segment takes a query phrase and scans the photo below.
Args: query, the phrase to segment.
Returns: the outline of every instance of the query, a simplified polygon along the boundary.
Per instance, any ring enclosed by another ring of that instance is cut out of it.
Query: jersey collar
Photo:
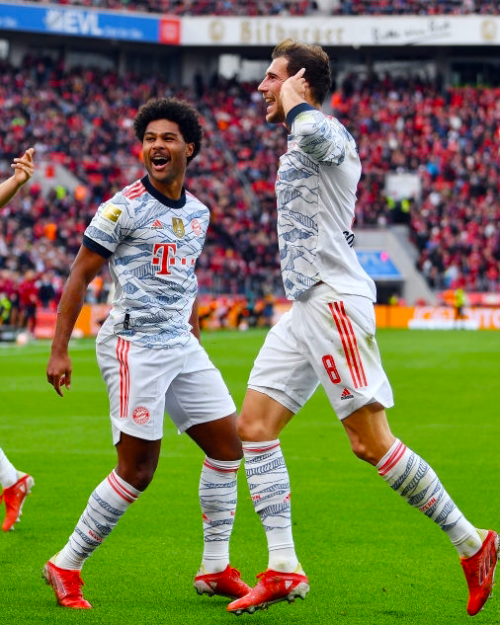
[[[169,198],[156,189],[151,183],[147,174],[146,174],[141,181],[144,186],[151,195],[160,202],[166,206],[172,208],[181,208],[185,206],[186,202],[186,192],[183,186],[181,196],[178,201]]]

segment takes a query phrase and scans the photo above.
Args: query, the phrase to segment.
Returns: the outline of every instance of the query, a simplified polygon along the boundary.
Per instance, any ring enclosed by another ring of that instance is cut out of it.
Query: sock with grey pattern
[[[224,461],[216,460],[206,457],[203,466],[199,486],[199,493],[203,522],[204,548],[202,564],[203,571],[207,573],[215,573],[223,571],[229,563],[229,542],[234,524],[237,501],[237,473],[242,460],[230,461]]]
[[[292,532],[290,495],[290,482],[288,472],[282,452],[279,440],[262,442],[243,442],[246,476],[255,511],[259,514],[262,523],[266,534],[269,552],[269,559],[268,568],[279,571],[288,572],[294,572],[298,566],[298,562],[295,550]]]
[[[450,539],[461,557],[470,557],[479,550],[482,544],[482,540],[478,531],[464,516],[447,493],[433,469],[419,456],[397,439],[377,465],[379,475],[412,506],[418,509],[440,526]]]
[[[85,561],[113,530],[121,517],[132,503],[137,500],[141,493],[118,476],[113,470],[104,481],[100,483],[90,496],[88,503],[66,545],[52,560],[57,567],[65,569],[81,569]]]

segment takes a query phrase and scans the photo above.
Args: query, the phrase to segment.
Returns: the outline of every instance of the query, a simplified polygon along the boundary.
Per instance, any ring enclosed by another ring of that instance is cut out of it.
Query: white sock
[[[259,514],[262,523],[267,537],[269,556],[268,569],[286,572],[293,572],[299,567],[293,540],[291,518],[290,487],[289,477],[279,440],[262,442],[243,442],[246,476],[255,511]]]
[[[118,476],[113,470],[104,481],[100,483],[90,496],[88,503],[65,547],[54,557],[53,561],[56,566],[65,569],[81,569],[85,561],[111,532],[130,505],[138,498],[141,493]]]
[[[0,449],[0,485],[5,489],[10,487],[14,485],[18,480],[18,473],[16,469],[9,460],[1,448]]]
[[[199,495],[203,521],[204,547],[202,566],[205,573],[214,573],[223,571],[229,563],[229,543],[234,523],[237,501],[237,473],[242,460],[229,461],[214,460],[206,456],[202,469],[199,486]]]
[[[466,519],[445,490],[434,470],[419,456],[403,444],[400,440],[396,441],[377,465],[378,471],[382,478],[412,506],[418,509],[438,524],[448,536],[462,558],[470,557],[479,550],[482,544],[482,539],[476,528]]]

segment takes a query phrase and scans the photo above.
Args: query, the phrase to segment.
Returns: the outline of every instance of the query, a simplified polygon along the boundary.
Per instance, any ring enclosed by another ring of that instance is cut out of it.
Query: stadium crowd
[[[409,224],[420,254],[418,266],[434,289],[463,287],[475,291],[500,291],[500,239],[497,225],[500,221],[498,131],[500,116],[498,88],[442,88],[439,82],[374,76],[367,79],[348,76],[331,97],[330,107],[356,137],[365,171],[358,189],[357,227],[382,227],[403,217]],[[151,96],[172,95],[172,88],[162,81],[92,69],[65,69],[61,64],[44,58],[25,58],[21,70],[4,63],[0,66],[0,99],[4,113],[0,119],[0,177],[8,176],[8,164],[24,148],[34,145],[42,179],[52,176],[57,165],[62,164],[79,182],[72,190],[58,184],[47,193],[37,178],[0,212],[0,302],[5,295],[13,302],[12,315],[23,309],[18,286],[27,280],[35,283],[42,305],[54,307],[84,231],[99,203],[143,174],[131,121],[138,107]],[[282,294],[276,233],[274,185],[278,156],[285,150],[286,134],[274,132],[264,121],[262,98],[253,85],[216,77],[174,94],[195,101],[202,115],[206,135],[204,148],[188,169],[187,188],[211,207],[212,223],[198,270],[201,293],[221,293],[259,297]],[[410,200],[408,213],[395,210],[383,193],[387,172],[418,172],[422,186],[421,197]],[[89,301],[106,301],[110,281],[105,274],[89,290]]]
[[[301,16],[313,14],[319,9],[315,0],[179,0],[34,0],[46,4],[78,5],[90,8],[146,12],[179,16],[204,16],[208,15],[227,16],[260,16],[283,15]]]
[[[78,5],[89,8],[146,12],[179,16],[202,16],[206,15],[229,16],[275,16],[280,15],[301,16],[327,14],[334,15],[366,15],[370,16],[381,15],[466,15],[470,14],[495,15],[500,14],[500,1],[494,0],[334,0],[329,3],[322,3],[322,7],[314,0],[157,0],[23,0],[29,2],[35,1],[45,4]]]
[[[340,0],[340,4],[331,11],[333,15],[366,15],[370,16],[379,15],[422,15],[426,16],[443,15],[459,15],[478,14],[487,15],[498,14],[500,8],[498,0],[483,1],[479,0]]]

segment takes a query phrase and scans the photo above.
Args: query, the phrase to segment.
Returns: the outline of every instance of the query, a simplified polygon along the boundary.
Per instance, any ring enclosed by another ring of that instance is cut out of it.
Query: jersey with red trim
[[[184,190],[179,201],[171,200],[154,188],[146,176],[116,194],[100,206],[84,234],[83,245],[109,259],[109,265],[115,288],[115,296],[110,314],[99,332],[98,341],[103,341],[112,333],[149,348],[173,347],[188,343],[191,328],[189,320],[197,293],[197,279],[195,273],[195,264],[203,248],[209,221],[209,209],[194,196]]]
[[[278,234],[283,282],[287,299],[294,300],[320,281],[327,283],[339,294],[356,294],[376,300],[375,284],[362,268],[353,247],[354,236],[352,229],[355,216],[356,192],[361,173],[361,165],[355,141],[348,131],[336,118],[332,118],[307,104],[302,104],[289,111],[287,123],[292,133],[288,138],[288,151],[281,157],[276,186],[278,217]]]

